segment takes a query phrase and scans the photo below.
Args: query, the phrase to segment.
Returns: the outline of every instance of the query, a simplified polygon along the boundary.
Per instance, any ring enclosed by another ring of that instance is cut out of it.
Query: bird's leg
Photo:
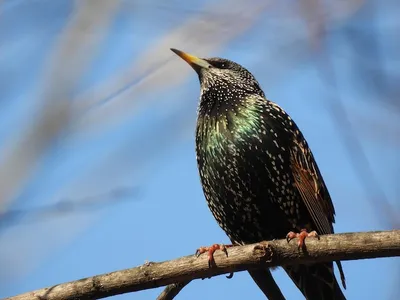
[[[233,245],[215,244],[209,247],[204,247],[204,246],[197,249],[195,254],[197,257],[206,252],[208,252],[208,263],[209,267],[213,267],[211,266],[215,265],[214,256],[213,256],[215,251],[218,250],[219,250],[223,251],[226,255],[228,258],[228,253],[227,248],[233,247]]]
[[[319,237],[316,231],[312,231],[309,233],[308,234],[307,229],[301,229],[300,233],[296,233],[292,231],[289,232],[286,237],[287,242],[290,242],[292,239],[297,238],[298,238],[298,247],[299,249],[304,247],[305,243],[305,239],[308,237],[315,237],[319,238]]]

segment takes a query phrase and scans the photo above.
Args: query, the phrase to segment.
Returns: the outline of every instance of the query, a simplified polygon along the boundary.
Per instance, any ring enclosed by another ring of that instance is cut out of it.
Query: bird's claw
[[[305,239],[308,237],[315,237],[319,239],[319,236],[317,232],[315,231],[311,231],[309,234],[306,229],[302,229],[300,232],[301,233],[296,233],[292,231],[291,231],[286,235],[286,239],[288,243],[293,239],[296,238],[298,238],[298,247],[299,249],[304,247],[305,245]]]
[[[228,257],[228,253],[227,248],[229,248],[233,246],[234,245],[215,244],[209,247],[205,247],[203,246],[197,249],[195,253],[196,257],[198,257],[202,254],[206,252],[208,252],[208,264],[210,268],[214,265],[215,265],[214,256],[213,256],[215,251],[218,250],[219,250],[223,251],[226,255],[226,257]]]

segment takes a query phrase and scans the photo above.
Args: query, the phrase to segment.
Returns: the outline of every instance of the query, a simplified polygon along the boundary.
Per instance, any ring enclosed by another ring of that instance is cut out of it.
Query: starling
[[[187,62],[198,74],[201,86],[196,131],[196,156],[202,186],[209,208],[219,225],[226,233],[234,245],[254,243],[264,240],[299,237],[299,246],[303,245],[304,238],[311,235],[333,233],[333,227],[335,211],[331,198],[312,153],[303,135],[291,117],[277,104],[267,99],[258,82],[248,70],[233,61],[220,58],[199,58],[175,49],[170,49]],[[332,262],[304,265],[282,266],[306,298],[313,300],[345,299],[334,274]],[[269,299],[284,299],[269,270],[249,271],[255,282]],[[345,287],[344,275],[340,262],[336,262],[339,268],[343,286]],[[221,247],[214,245],[210,248],[204,248],[201,252],[210,250],[209,254]]]

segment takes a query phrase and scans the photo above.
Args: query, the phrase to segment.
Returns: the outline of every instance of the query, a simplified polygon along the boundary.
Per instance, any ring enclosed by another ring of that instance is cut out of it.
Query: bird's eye
[[[226,63],[222,62],[213,62],[213,66],[220,69],[226,69],[227,67]]]

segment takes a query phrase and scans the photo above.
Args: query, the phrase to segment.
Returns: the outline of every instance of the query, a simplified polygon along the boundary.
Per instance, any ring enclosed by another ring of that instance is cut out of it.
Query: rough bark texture
[[[203,255],[197,258],[193,255],[158,263],[150,262],[138,267],[95,276],[52,286],[5,299],[12,300],[44,299],[48,300],[85,299],[97,299],[119,294],[148,289],[191,280],[262,267],[269,267],[288,264],[341,260],[349,260],[400,256],[400,229],[391,231],[371,232],[338,234],[321,236],[319,240],[311,237],[306,240],[307,248],[299,251],[295,239],[288,244],[286,240],[271,241],[248,245],[229,248],[229,258],[219,251],[215,253],[216,266],[212,268],[208,267],[207,255]]]

